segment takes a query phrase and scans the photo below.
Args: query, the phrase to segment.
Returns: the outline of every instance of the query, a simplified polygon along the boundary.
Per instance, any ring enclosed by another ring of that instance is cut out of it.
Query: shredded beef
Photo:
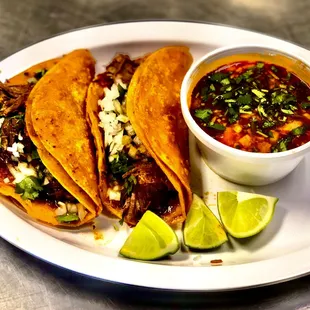
[[[0,156],[0,163],[2,168],[8,170],[6,164],[11,164],[14,166],[18,163],[12,159],[12,153],[6,150],[8,146],[12,146],[14,142],[19,142],[23,144],[24,148],[24,153],[20,153],[19,161],[29,162],[29,157],[36,148],[32,142],[26,130],[24,118],[25,108],[26,101],[29,95],[33,85],[29,84],[17,85],[7,85],[0,82],[0,117],[5,117],[0,132],[1,141]],[[39,199],[51,201],[76,202],[78,201],[49,173],[41,172],[46,170],[40,159],[36,158],[31,160],[30,163],[33,167],[41,167],[37,170],[43,174],[42,179],[47,178],[49,182],[40,193]],[[21,135],[22,140],[18,140]]]
[[[170,200],[177,196],[177,193],[170,182],[167,177],[155,162],[155,160],[147,163],[141,162],[137,162],[134,168],[126,173],[123,177],[126,178],[133,175],[136,178],[137,182],[130,197],[127,197],[123,205],[124,211],[124,217],[126,222],[137,222],[148,209],[159,215],[167,212]]]
[[[7,116],[18,111],[25,108],[25,103],[28,97],[33,86],[32,84],[14,85],[7,85],[1,82],[0,83],[0,99],[1,105],[0,112],[1,116]]]

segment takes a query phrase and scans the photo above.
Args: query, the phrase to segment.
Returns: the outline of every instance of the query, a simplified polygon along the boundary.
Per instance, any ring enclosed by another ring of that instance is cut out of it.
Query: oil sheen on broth
[[[298,147],[310,141],[310,91],[309,86],[295,75],[282,67],[264,62],[257,62],[239,61],[221,67],[216,70],[205,75],[198,83],[193,91],[191,101],[191,114],[199,126],[208,134],[215,139],[231,147],[249,152],[272,153],[285,151]]]

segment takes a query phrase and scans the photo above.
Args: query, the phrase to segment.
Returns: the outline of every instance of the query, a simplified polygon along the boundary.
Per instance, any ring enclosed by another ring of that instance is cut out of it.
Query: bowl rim
[[[269,159],[276,159],[301,156],[310,150],[310,141],[301,146],[286,151],[274,153],[258,153],[241,150],[236,149],[216,140],[200,128],[190,113],[188,102],[187,103],[189,84],[190,86],[190,80],[193,74],[199,67],[203,63],[209,59],[221,53],[244,49],[262,49],[269,50],[276,53],[282,54],[282,56],[292,58],[302,63],[310,69],[310,63],[303,58],[302,57],[293,55],[293,53],[286,49],[278,49],[269,45],[243,44],[236,45],[231,45],[217,48],[207,53],[195,61],[187,72],[182,82],[180,96],[182,114],[190,130],[196,138],[198,138],[202,143],[208,147],[212,146],[213,150],[217,150],[235,156],[243,158],[268,160]],[[216,59],[222,58],[220,57]]]

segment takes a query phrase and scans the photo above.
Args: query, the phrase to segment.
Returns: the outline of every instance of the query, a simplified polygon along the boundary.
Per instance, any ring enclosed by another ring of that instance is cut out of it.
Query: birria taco
[[[97,178],[94,153],[85,116],[85,100],[88,87],[94,76],[94,60],[88,50],[76,50],[61,58],[39,64],[12,78],[5,83],[0,83],[0,100],[1,104],[0,115],[1,130],[0,165],[0,193],[11,198],[32,217],[43,222],[57,226],[77,226],[89,222],[101,212],[101,204],[97,190]]]
[[[89,88],[87,98],[87,113],[96,145],[99,176],[99,190],[104,207],[116,216],[130,225],[136,225],[139,220],[146,210],[151,210],[160,216],[169,224],[179,223],[184,221],[191,201],[192,195],[189,184],[189,157],[188,132],[181,112],[179,96],[182,81],[185,74],[192,62],[192,58],[187,47],[165,47],[140,59],[132,60],[126,55],[118,54],[107,67],[105,72],[97,76]]]

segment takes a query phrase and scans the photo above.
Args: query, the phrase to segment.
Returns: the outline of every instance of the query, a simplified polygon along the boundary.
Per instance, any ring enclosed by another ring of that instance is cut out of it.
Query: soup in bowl
[[[272,48],[259,46],[240,46],[219,49],[208,54],[193,65],[184,79],[181,91],[181,100],[183,116],[192,133],[196,136],[201,153],[205,157],[210,168],[223,177],[237,183],[249,185],[264,185],[275,182],[290,173],[299,163],[303,157],[310,149],[310,70],[306,61],[298,58],[285,51],[278,51]]]

